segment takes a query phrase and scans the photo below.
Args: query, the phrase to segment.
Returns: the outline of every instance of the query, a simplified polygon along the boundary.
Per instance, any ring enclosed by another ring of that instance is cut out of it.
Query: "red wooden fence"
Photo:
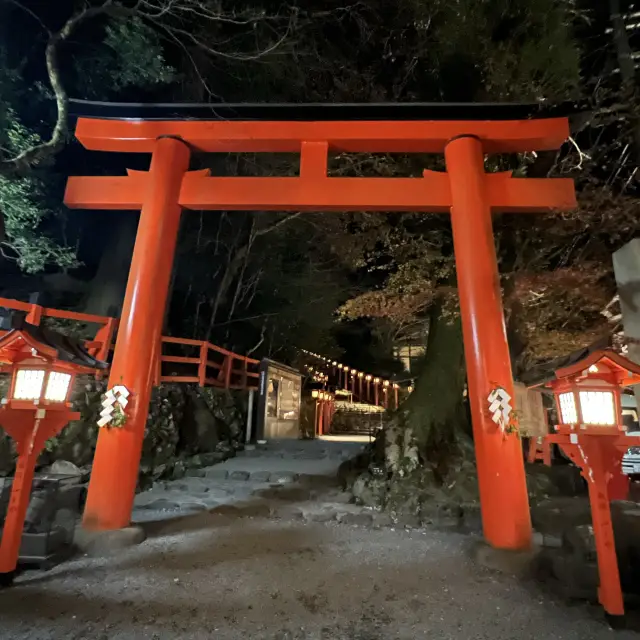
[[[178,338],[163,336],[161,340],[160,357],[156,365],[155,385],[163,382],[186,383],[197,383],[201,386],[211,386],[228,389],[256,389],[258,385],[259,371],[259,361],[235,353],[205,341]],[[118,322],[116,318],[74,312],[43,307],[39,305],[0,297],[0,307],[26,312],[28,323],[39,325],[44,317],[57,318],[99,325],[93,339],[85,342],[85,346],[92,355],[98,359],[108,361],[114,345]],[[173,354],[165,353],[172,350]]]

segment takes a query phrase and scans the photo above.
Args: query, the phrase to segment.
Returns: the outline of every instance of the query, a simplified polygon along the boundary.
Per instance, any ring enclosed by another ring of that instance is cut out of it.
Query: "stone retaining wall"
[[[190,385],[166,384],[154,389],[145,434],[140,471],[141,484],[145,484],[161,477],[173,477],[183,475],[187,468],[212,464],[212,453],[217,461],[224,460],[242,446],[247,407],[246,393],[207,388],[203,389]],[[58,437],[49,440],[40,460],[41,467],[63,460],[82,468],[91,464],[98,432],[97,422],[106,385],[106,381],[97,381],[87,375],[75,380],[72,404],[81,414],[81,420],[70,423]],[[15,449],[9,437],[0,431],[0,477],[12,475],[15,465]],[[9,384],[9,376],[0,376],[0,397],[5,397]]]

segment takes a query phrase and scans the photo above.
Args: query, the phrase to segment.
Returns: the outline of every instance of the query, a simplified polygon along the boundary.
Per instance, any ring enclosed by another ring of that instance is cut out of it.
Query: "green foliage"
[[[87,48],[85,55],[74,59],[77,88],[86,97],[101,97],[131,88],[143,89],[174,82],[177,78],[175,70],[166,63],[158,33],[146,25],[138,17],[123,19],[113,19],[107,24],[103,41],[91,49]]]
[[[0,237],[0,248],[4,258],[17,261],[20,268],[27,273],[38,273],[49,267],[68,269],[78,266],[74,247],[66,246],[61,233],[63,214],[60,178],[54,173],[52,163],[17,173],[0,174],[0,213],[4,220],[4,237]],[[165,61],[158,35],[137,18],[115,20],[105,23],[103,40],[93,43],[81,38],[73,46],[74,75],[64,67],[62,80],[67,90],[76,95],[99,98],[133,87],[138,89],[171,82],[175,79],[175,72]],[[21,70],[8,62],[33,54],[26,39],[15,41],[7,39],[0,48],[0,159],[14,157],[24,150],[42,143],[52,127],[51,90],[39,81],[31,82],[22,77]],[[38,54],[43,56],[43,49],[36,47]]]
[[[3,216],[5,237],[0,243],[3,255],[16,260],[21,268],[28,273],[36,273],[43,270],[50,263],[66,269],[77,265],[73,249],[62,246],[39,230],[40,225],[53,210],[59,209],[60,205],[52,207],[49,204],[52,199],[47,196],[47,170],[34,172],[26,176],[15,176],[11,177],[0,175],[0,212]],[[21,123],[12,107],[8,105],[8,100],[0,100],[6,125],[0,133],[0,146],[6,155],[14,155],[31,146],[41,142],[40,136]]]

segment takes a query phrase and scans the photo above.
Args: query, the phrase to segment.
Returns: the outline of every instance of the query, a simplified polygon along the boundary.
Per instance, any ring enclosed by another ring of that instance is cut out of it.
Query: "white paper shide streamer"
[[[499,387],[490,392],[488,397],[489,409],[492,419],[500,428],[504,432],[510,424],[510,418],[513,407],[510,405],[511,398],[510,394],[503,388]]]
[[[102,403],[102,410],[100,414],[100,418],[97,423],[99,427],[110,426],[111,422],[117,414],[123,414],[128,402],[130,393],[126,387],[122,385],[116,385],[105,393]]]

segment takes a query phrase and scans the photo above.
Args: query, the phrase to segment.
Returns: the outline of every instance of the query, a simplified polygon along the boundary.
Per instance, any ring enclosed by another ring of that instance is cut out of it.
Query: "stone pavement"
[[[347,503],[351,496],[340,491],[337,475],[340,465],[363,451],[369,438],[355,437],[356,442],[337,437],[318,440],[283,441],[261,445],[241,452],[235,457],[209,467],[187,470],[187,476],[178,480],[156,482],[152,488],[136,496],[132,520],[136,524],[173,519],[205,511],[215,514],[230,510],[248,513],[254,511],[279,517],[305,517],[325,519],[340,519],[341,514],[361,513],[363,509]],[[369,520],[374,517],[370,511]]]

